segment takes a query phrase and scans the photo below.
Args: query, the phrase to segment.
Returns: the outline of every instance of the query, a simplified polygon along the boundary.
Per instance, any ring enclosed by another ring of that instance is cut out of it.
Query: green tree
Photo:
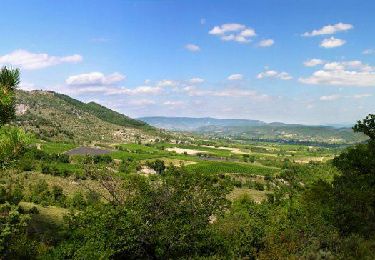
[[[218,217],[225,212],[229,205],[226,196],[230,190],[229,180],[224,177],[185,172],[181,169],[171,168],[166,171],[164,175],[158,177],[158,181],[152,181],[142,176],[130,174],[124,179],[122,187],[127,194],[123,204],[112,203],[100,204],[86,208],[77,214],[73,214],[67,224],[68,237],[64,239],[64,243],[54,250],[52,258],[57,259],[75,258],[98,259],[158,259],[191,258],[198,256],[214,255],[216,246],[210,223],[214,217]]]
[[[353,128],[355,132],[362,132],[368,136],[369,140],[367,144],[360,144],[350,148],[339,156],[334,159],[333,164],[343,173],[334,179],[332,195],[334,200],[334,216],[335,222],[343,234],[357,233],[366,237],[370,237],[375,235],[375,115],[370,115],[356,124]]]
[[[0,127],[5,124],[9,123],[15,116],[15,111],[16,99],[15,92],[20,82],[20,74],[18,69],[8,69],[7,67],[3,67],[0,71]]]

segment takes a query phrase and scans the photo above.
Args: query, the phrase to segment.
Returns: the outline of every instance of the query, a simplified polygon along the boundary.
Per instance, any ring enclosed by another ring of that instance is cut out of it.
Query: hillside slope
[[[122,142],[145,141],[156,138],[161,134],[158,130],[141,121],[135,120],[93,102],[87,104],[64,95],[53,92],[45,91],[17,91],[17,124],[36,134],[38,138],[56,141],[65,141],[79,143],[100,142],[105,143]]]

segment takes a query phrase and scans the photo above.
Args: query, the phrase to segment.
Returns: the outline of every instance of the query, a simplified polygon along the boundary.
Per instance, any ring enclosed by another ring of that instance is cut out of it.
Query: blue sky
[[[37,1],[10,1],[4,0],[1,7],[0,26],[2,34],[0,49],[0,65],[19,67],[22,73],[21,89],[45,89],[65,93],[84,101],[95,101],[133,117],[158,115],[230,118],[244,118],[307,124],[352,123],[375,110],[375,1],[274,0],[250,1]]]

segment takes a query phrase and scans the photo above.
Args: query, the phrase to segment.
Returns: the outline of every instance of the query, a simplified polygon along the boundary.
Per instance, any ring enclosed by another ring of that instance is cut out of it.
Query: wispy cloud
[[[227,79],[231,81],[242,80],[244,78],[242,74],[232,74],[228,76]]]
[[[204,79],[196,77],[194,78],[192,78],[188,81],[192,84],[199,84],[204,82]]]
[[[46,53],[33,53],[26,50],[19,49],[21,50],[16,50],[6,55],[0,56],[0,65],[10,65],[14,66],[19,67],[26,70],[33,70],[40,69],[53,66],[64,63],[77,63],[82,61],[83,59],[81,55],[76,54],[68,56],[52,56]]]
[[[326,96],[321,96],[319,99],[322,101],[334,101],[339,99],[342,97],[339,95],[330,95]]]
[[[199,52],[201,49],[198,45],[194,44],[187,44],[185,45],[185,49],[186,49],[191,52]]]
[[[375,54],[375,49],[367,49],[363,51],[362,54],[366,55],[370,55]]]
[[[332,25],[327,25],[322,27],[322,28],[314,30],[310,32],[306,32],[302,34],[302,36],[309,37],[317,36],[322,35],[330,35],[349,30],[353,28],[353,25],[351,24],[340,23],[342,22]]]
[[[269,47],[273,45],[274,45],[274,40],[272,39],[266,39],[261,41],[258,43],[259,48],[260,47]]]

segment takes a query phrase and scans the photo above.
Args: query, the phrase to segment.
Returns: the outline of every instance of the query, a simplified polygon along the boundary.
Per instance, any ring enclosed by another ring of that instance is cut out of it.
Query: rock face
[[[23,115],[29,110],[29,106],[28,106],[24,104],[18,104],[16,107],[16,115]]]

